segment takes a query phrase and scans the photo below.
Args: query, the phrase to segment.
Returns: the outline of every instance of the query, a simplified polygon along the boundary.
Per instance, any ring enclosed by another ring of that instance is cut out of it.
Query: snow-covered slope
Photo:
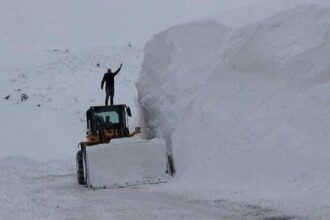
[[[136,89],[134,83],[139,73],[142,56],[141,51],[132,47],[117,48],[113,47],[97,47],[88,49],[72,50],[66,49],[40,50],[34,51],[28,56],[18,56],[14,63],[9,63],[0,69],[5,73],[0,75],[1,86],[0,91],[1,97],[0,101],[1,109],[0,119],[2,123],[1,132],[3,137],[1,147],[2,156],[13,155],[22,155],[42,160],[74,156],[79,142],[83,140],[85,132],[85,112],[91,105],[104,105],[104,92],[100,87],[102,77],[104,72],[110,67],[114,69],[118,68],[121,62],[125,63],[122,70],[118,75],[116,85],[115,103],[126,104],[132,107],[133,116],[137,116],[137,109],[135,104],[136,96]],[[130,121],[132,126],[136,125],[136,118]],[[28,96],[27,100],[22,99],[24,93]],[[10,96],[8,100],[3,98]]]
[[[226,194],[232,198],[253,200],[259,202],[268,203],[318,219],[328,219],[330,214],[329,187],[330,179],[328,173],[330,167],[329,150],[330,137],[329,133],[330,125],[328,105],[330,88],[329,64],[327,60],[330,55],[330,9],[307,6],[286,11],[266,20],[231,31],[227,28],[213,22],[195,23],[174,27],[157,35],[146,45],[143,68],[137,84],[145,129],[149,135],[165,137],[173,149],[177,173],[174,186],[190,191]]]

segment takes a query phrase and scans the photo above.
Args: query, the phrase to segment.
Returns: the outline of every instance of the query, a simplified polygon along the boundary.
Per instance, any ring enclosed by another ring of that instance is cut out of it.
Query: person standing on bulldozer
[[[123,64],[121,64],[119,68],[114,72],[113,73],[110,67],[107,71],[108,72],[104,74],[101,84],[101,88],[103,91],[104,83],[106,84],[105,87],[106,96],[105,99],[105,105],[108,105],[109,98],[110,96],[110,104],[113,105],[114,91],[115,91],[114,86],[114,77],[119,73],[121,69]]]

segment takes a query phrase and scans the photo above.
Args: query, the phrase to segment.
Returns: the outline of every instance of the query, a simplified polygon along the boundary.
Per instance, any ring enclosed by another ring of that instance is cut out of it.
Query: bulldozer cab
[[[99,136],[99,143],[105,143],[110,141],[110,139],[116,138],[129,137],[128,116],[131,116],[131,112],[129,107],[125,105],[113,105],[109,106],[95,106],[91,107],[86,113],[87,119],[87,137],[89,136],[93,137],[94,136]],[[103,137],[106,140],[102,140]]]

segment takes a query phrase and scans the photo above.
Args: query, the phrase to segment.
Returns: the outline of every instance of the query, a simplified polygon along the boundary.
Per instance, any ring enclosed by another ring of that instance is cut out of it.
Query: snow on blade
[[[136,138],[129,138],[131,139],[112,140],[110,144],[99,145],[92,147],[88,147],[86,151],[87,155],[88,177],[88,181],[87,185],[94,188],[101,187],[113,188],[145,184],[151,184],[164,182],[168,179],[168,175],[166,173],[166,147],[165,142],[161,139],[155,139],[148,141]]]

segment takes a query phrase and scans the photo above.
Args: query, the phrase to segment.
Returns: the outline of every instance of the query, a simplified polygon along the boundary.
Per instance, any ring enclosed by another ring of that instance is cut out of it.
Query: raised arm
[[[102,90],[106,79],[105,74],[104,75],[102,79],[101,86],[101,88]]]
[[[119,73],[121,69],[123,64],[121,64],[119,68],[114,72],[114,76],[115,76]]]

